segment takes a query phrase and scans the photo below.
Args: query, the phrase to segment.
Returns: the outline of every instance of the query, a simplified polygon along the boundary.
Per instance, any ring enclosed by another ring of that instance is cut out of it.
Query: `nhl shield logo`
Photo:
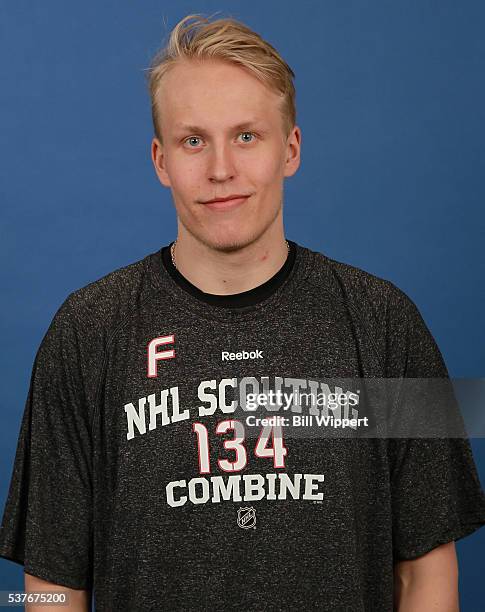
[[[238,509],[238,524],[241,528],[245,529],[256,528],[256,515],[254,507],[244,507]]]

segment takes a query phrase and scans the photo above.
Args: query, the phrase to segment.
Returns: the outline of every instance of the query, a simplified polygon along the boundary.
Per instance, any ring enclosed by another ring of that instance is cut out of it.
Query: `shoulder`
[[[416,316],[417,306],[410,296],[393,282],[361,268],[332,258],[320,252],[312,251],[314,259],[314,266],[308,280],[315,288],[330,295],[335,301],[339,301],[368,322],[382,323],[390,318]]]
[[[415,302],[404,290],[391,281],[356,266],[333,259],[321,253],[313,252],[314,264],[308,278],[315,301],[325,299],[331,306],[333,311],[339,312],[338,318],[342,321],[346,320],[356,337],[371,346],[378,356],[386,376],[401,376],[404,372],[421,374],[428,371],[442,372],[444,368],[441,353]]]
[[[156,290],[151,282],[150,271],[151,260],[157,254],[151,253],[143,258],[112,271],[70,293],[59,307],[51,324],[77,328],[85,335],[92,331],[101,329],[107,332],[111,329],[115,329],[121,323],[131,316],[148,300],[152,298]]]

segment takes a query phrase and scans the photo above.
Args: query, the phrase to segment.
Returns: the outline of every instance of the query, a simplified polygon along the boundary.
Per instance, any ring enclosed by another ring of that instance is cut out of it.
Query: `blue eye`
[[[199,138],[197,137],[190,137],[188,138],[187,138],[185,142],[193,140],[199,140]],[[189,147],[192,148],[194,147]]]
[[[254,134],[250,132],[243,132],[240,134],[245,135],[249,135],[253,137],[254,137]],[[247,140],[244,142],[250,142],[252,141],[247,141]]]

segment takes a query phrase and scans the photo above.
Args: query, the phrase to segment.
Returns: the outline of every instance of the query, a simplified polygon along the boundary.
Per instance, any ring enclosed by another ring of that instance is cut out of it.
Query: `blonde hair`
[[[210,22],[209,19],[199,14],[191,14],[179,21],[171,32],[167,45],[157,52],[147,70],[148,84],[151,101],[152,120],[155,136],[162,142],[160,126],[160,112],[156,100],[164,74],[179,61],[194,59],[199,60],[215,58],[227,61],[243,67],[281,97],[280,109],[282,116],[284,133],[286,138],[296,123],[295,88],[292,80],[295,76],[290,66],[286,63],[273,46],[244,24],[232,18],[223,18]]]

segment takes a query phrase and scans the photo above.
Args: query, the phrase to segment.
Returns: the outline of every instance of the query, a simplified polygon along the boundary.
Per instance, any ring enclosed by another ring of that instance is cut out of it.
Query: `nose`
[[[220,142],[213,145],[208,157],[208,174],[209,180],[219,182],[225,181],[233,177],[236,171],[232,152],[231,150],[230,143],[224,142]]]

